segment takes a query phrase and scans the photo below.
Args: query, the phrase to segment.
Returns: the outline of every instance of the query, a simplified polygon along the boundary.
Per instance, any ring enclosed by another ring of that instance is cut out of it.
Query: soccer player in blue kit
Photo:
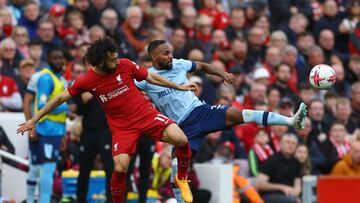
[[[145,91],[160,111],[178,123],[178,124],[188,138],[192,151],[196,152],[199,148],[203,139],[209,133],[227,129],[233,126],[244,123],[254,122],[260,125],[282,125],[291,126],[297,129],[303,129],[305,124],[305,119],[307,112],[305,103],[301,103],[298,110],[293,117],[288,117],[272,112],[258,111],[246,109],[240,110],[236,108],[218,105],[212,106],[202,102],[190,91],[180,91],[173,89],[158,86],[150,84],[145,81],[135,83],[141,90]],[[171,81],[180,84],[184,84],[188,82],[187,73],[201,70],[208,74],[216,75],[223,78],[225,84],[232,84],[235,75],[220,70],[207,63],[190,61],[182,59],[174,59],[170,45],[165,40],[153,40],[148,46],[148,53],[151,57],[153,66],[147,71],[157,73]],[[175,197],[179,202],[183,202],[178,195],[178,189],[174,188]],[[173,159],[173,164],[177,164],[177,160]],[[172,178],[176,171],[172,170]]]

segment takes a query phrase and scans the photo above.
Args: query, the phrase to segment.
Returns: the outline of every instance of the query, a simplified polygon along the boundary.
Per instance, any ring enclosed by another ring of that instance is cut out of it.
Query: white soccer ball
[[[310,83],[314,88],[324,90],[329,89],[335,84],[336,80],[336,74],[334,70],[331,66],[324,64],[320,64],[313,67],[310,73],[309,78]]]

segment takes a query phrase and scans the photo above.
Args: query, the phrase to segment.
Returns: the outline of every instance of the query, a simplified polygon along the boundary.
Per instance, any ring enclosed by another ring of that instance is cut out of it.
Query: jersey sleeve
[[[35,73],[30,79],[29,83],[27,84],[26,89],[28,92],[36,93],[37,91],[37,85],[38,77],[35,76]]]
[[[188,72],[192,72],[196,70],[196,63],[192,61],[183,59],[179,59],[179,61],[184,69]]]
[[[84,77],[80,77],[76,79],[75,79],[68,88],[67,88],[70,95],[73,96],[78,95],[84,92],[85,91],[83,79],[82,78]]]
[[[136,80],[134,80],[136,86],[140,89],[145,90],[147,81],[144,80],[139,82]]]
[[[126,59],[122,59],[120,63],[121,65],[121,62],[125,63],[130,69],[133,76],[137,81],[142,81],[146,79],[148,74],[148,70],[140,66],[134,62],[130,60]]]

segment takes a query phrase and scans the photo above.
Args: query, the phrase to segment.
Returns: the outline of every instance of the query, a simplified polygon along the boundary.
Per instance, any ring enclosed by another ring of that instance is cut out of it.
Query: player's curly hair
[[[110,37],[105,37],[97,40],[89,47],[85,56],[85,60],[90,64],[93,66],[98,66],[102,64],[107,60],[108,54],[108,53],[112,53],[117,52],[118,48],[114,40]]]

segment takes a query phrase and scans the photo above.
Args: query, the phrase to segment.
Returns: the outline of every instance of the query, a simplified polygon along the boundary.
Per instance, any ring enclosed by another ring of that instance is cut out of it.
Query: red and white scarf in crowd
[[[281,140],[280,136],[276,135],[275,133],[271,132],[271,141],[277,153],[278,152],[280,151],[280,138]]]
[[[269,156],[273,154],[273,150],[271,149],[270,145],[261,146],[260,144],[255,143],[253,147],[254,151],[258,157],[260,161],[261,162],[265,161]]]
[[[337,150],[338,158],[341,158],[349,152],[350,148],[350,144],[348,142],[344,141],[343,143],[339,143],[334,140],[335,139],[330,138],[331,143],[332,142],[336,149]]]

